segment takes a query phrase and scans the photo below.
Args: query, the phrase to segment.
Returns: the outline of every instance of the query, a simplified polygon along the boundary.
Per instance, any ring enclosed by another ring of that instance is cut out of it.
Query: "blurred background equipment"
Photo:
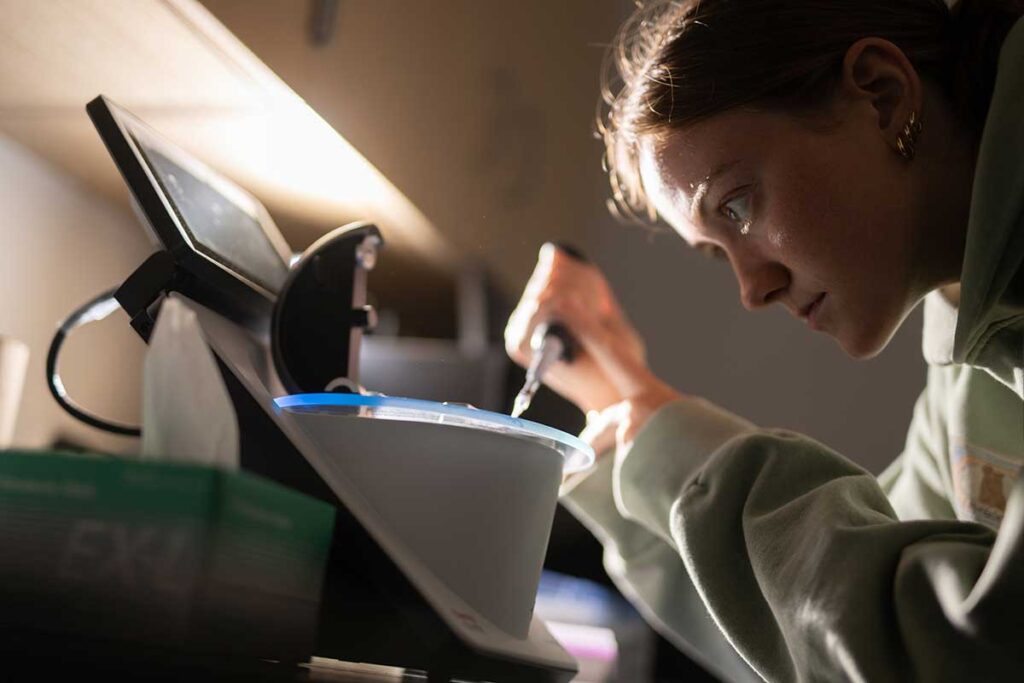
[[[9,447],[13,439],[15,425],[21,400],[22,391],[29,360],[29,349],[27,345],[14,338],[0,335],[0,449]]]
[[[541,579],[535,611],[541,618],[545,619],[555,636],[577,660],[580,666],[578,681],[650,681],[654,672],[654,657],[656,641],[640,615],[614,590],[589,580],[547,570]]]

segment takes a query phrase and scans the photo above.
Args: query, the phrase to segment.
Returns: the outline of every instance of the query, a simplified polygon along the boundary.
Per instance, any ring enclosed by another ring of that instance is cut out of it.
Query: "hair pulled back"
[[[598,130],[605,143],[605,163],[612,184],[612,212],[634,218],[657,218],[643,190],[637,165],[637,141],[641,135],[679,128],[741,105],[797,111],[824,105],[840,79],[843,60],[848,48],[860,38],[879,37],[899,46],[922,77],[940,86],[965,124],[979,133],[985,120],[994,85],[999,50],[1008,31],[1024,11],[1024,0],[961,0],[951,11],[943,0],[652,0],[638,3],[638,8],[622,27],[606,56]]]

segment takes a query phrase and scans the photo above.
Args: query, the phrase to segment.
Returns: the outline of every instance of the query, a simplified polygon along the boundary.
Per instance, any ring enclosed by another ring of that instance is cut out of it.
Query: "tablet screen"
[[[186,168],[136,136],[132,137],[142,152],[178,215],[179,220],[194,248],[274,293],[279,291],[287,275],[288,267],[267,237],[260,220],[255,202],[245,194],[208,171],[197,167]]]

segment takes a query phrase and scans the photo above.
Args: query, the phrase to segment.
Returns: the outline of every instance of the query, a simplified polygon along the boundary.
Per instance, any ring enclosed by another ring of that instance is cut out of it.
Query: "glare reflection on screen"
[[[254,209],[248,209],[246,198],[236,190],[232,198],[231,188],[225,185],[217,187],[189,171],[157,150],[139,143],[148,161],[169,198],[195,248],[201,252],[274,293],[279,291],[287,275],[288,267],[268,238]]]

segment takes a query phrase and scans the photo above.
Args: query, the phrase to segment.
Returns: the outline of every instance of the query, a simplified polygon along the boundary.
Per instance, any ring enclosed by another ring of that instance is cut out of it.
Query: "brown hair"
[[[679,128],[740,105],[804,111],[825,103],[838,82],[845,51],[864,36],[884,38],[900,48],[923,77],[940,85],[968,126],[980,133],[992,94],[999,51],[1007,32],[1024,11],[1023,0],[961,0],[951,12],[943,0],[653,0],[642,3],[620,30],[606,57],[598,131],[605,143],[605,163],[612,187],[611,211],[632,218],[657,218],[644,193],[637,166],[637,141],[641,135]]]

